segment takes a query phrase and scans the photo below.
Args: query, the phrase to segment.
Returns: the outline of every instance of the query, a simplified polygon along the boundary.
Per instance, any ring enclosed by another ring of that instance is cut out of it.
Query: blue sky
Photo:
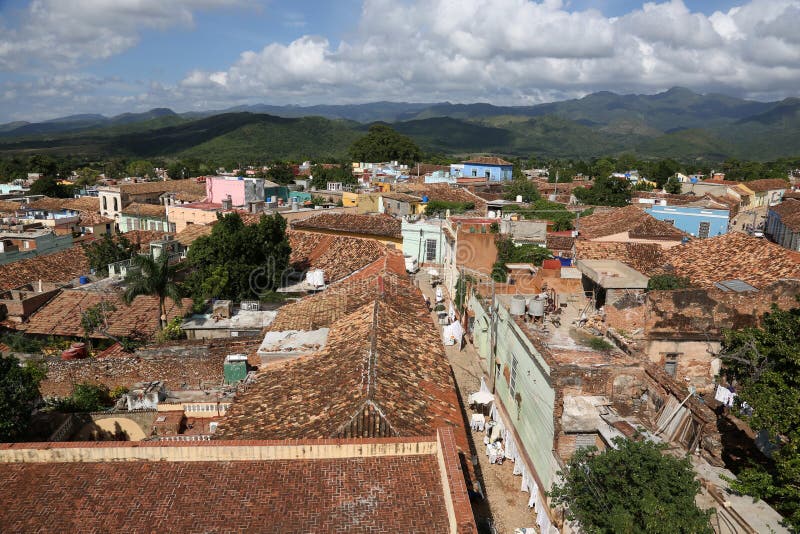
[[[219,108],[246,103],[298,104],[353,103],[381,100],[474,102],[485,101],[501,104],[529,104],[581,96],[596,90],[653,93],[679,84],[701,92],[715,91],[762,100],[795,96],[800,78],[800,41],[792,21],[800,20],[800,0],[755,0],[732,2],[717,0],[665,0],[646,3],[627,0],[335,0],[0,0],[0,120],[39,120],[75,113],[97,112],[111,114],[165,106],[180,111]]]

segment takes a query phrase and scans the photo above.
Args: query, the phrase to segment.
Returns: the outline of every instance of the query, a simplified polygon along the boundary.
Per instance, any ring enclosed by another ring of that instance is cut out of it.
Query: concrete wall
[[[158,218],[154,218],[143,216],[138,217],[127,214],[121,214],[119,220],[119,230],[124,233],[136,230],[154,230],[167,232],[170,231],[170,223],[167,222],[167,219]]]
[[[207,201],[213,203],[220,203],[229,196],[231,197],[233,206],[245,206],[248,202],[264,200],[264,180],[250,178],[244,179],[232,179],[216,177],[211,177],[206,180],[206,185]]]
[[[445,239],[440,226],[436,224],[410,223],[403,221],[401,228],[403,239],[403,254],[412,256],[417,259],[420,265],[424,263],[441,263],[442,261]],[[435,244],[435,253],[433,259],[428,258],[426,244],[427,240],[432,240]]]

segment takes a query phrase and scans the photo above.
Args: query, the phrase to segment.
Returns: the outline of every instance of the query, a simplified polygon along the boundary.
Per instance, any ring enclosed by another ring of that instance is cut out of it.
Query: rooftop
[[[465,164],[488,165],[505,166],[509,166],[513,165],[512,163],[503,159],[499,157],[493,157],[481,156],[483,157],[478,157],[462,162]]]
[[[103,216],[98,213],[94,212],[81,212],[79,223],[80,226],[92,226],[102,224],[110,224],[115,223],[113,219]]]
[[[663,250],[659,244],[651,243],[634,243],[575,240],[575,255],[577,259],[594,260],[618,260],[643,273],[648,273],[663,265],[664,261]]]
[[[778,190],[791,188],[789,182],[783,179],[760,179],[741,183],[747,188],[754,192],[765,192],[773,190]]]
[[[579,259],[576,266],[583,274],[603,288],[608,289],[647,289],[648,278],[624,263],[616,260],[593,260]]]
[[[775,206],[770,207],[770,211],[774,212],[779,215],[781,223],[792,231],[795,232],[800,232],[800,200],[796,199],[788,199]]]
[[[709,287],[720,281],[735,279],[741,280],[757,288],[762,288],[777,280],[787,278],[800,278],[800,253],[790,251],[765,239],[753,237],[739,232],[731,232],[723,235],[695,241],[673,247],[663,252],[664,258],[663,267],[654,269],[657,272],[673,272],[678,275],[688,277],[696,286]]]
[[[78,531],[97,532],[148,531],[271,531],[291,533],[324,531],[337,532],[389,533],[419,531],[476,533],[464,481],[459,479],[458,460],[452,444],[452,434],[443,430],[437,435],[415,440],[370,440],[367,448],[361,440],[306,440],[298,442],[240,442],[80,443],[18,444],[0,446],[0,484],[4,505],[0,511],[0,528],[4,531]],[[209,506],[209,499],[220,499],[221,506]]]
[[[0,213],[13,213],[21,210],[23,206],[19,203],[5,200],[0,200]]]
[[[137,203],[135,202],[122,209],[121,213],[130,216],[145,217],[166,218],[166,206],[159,204],[153,204]]]
[[[100,202],[99,197],[60,198],[43,197],[34,201],[27,206],[30,209],[39,210],[58,211],[63,209],[77,211],[94,212],[98,212],[100,208]]]
[[[401,191],[412,193],[421,197],[426,195],[430,201],[460,202],[463,203],[474,203],[476,211],[485,213],[486,207],[486,201],[482,198],[472,193],[466,189],[458,187],[453,187],[448,184],[404,184]]]
[[[220,329],[243,330],[256,330],[260,331],[268,326],[275,318],[277,312],[271,311],[236,310],[230,318],[219,318],[215,317],[211,314],[196,314],[189,317],[182,323],[181,328],[185,330],[201,330]]]
[[[319,230],[351,233],[382,237],[401,238],[401,221],[387,215],[360,215],[345,213],[324,213],[304,219],[295,221],[291,223],[292,228],[307,230]]]
[[[213,225],[191,224],[186,227],[175,235],[175,240],[188,248],[197,239],[203,236],[210,235],[212,230]]]
[[[276,326],[285,310],[281,310],[269,331],[330,329],[325,347],[319,352],[262,369],[246,391],[239,395],[220,425],[216,436],[220,439],[245,439],[420,436],[429,434],[442,427],[454,427],[457,441],[462,450],[467,450],[466,436],[450,368],[438,329],[432,322],[422,295],[407,279],[382,268],[376,273],[363,277],[360,284],[340,282],[319,295],[307,297],[296,304],[301,307],[326,295],[333,295],[333,304],[339,304],[340,312],[310,329],[307,321],[298,321],[286,328]],[[337,287],[347,286],[345,291],[331,291]]]
[[[54,253],[25,259],[0,266],[0,290],[12,289],[30,283],[40,281],[54,283],[67,283],[82,275],[88,274],[90,269],[88,260],[82,246],[75,246],[68,249]]]
[[[291,266],[300,271],[305,271],[311,269],[320,269],[324,272],[325,280],[329,283],[339,280],[385,256],[387,247],[372,239],[366,239],[308,232],[287,231],[292,250],[290,261]]]
[[[630,205],[612,210],[596,213],[580,219],[578,225],[579,237],[585,239],[596,239],[627,232],[630,238],[656,240],[679,241],[688,235],[670,224],[656,219],[644,212],[642,208],[635,205]]]
[[[401,202],[412,203],[417,203],[421,202],[421,197],[408,194],[404,193],[394,192],[388,193],[383,193],[379,194],[384,198]]]
[[[44,397],[68,396],[76,383],[88,382],[104,385],[110,389],[120,386],[129,388],[138,382],[163,381],[169,391],[190,390],[200,390],[221,385],[223,381],[223,363],[227,354],[242,353],[254,353],[258,343],[257,339],[223,338],[219,339],[191,341],[183,340],[142,348],[130,353],[115,350],[106,357],[67,361],[55,359],[47,361],[47,377],[41,382],[40,390]]]
[[[77,337],[82,337],[86,334],[81,324],[81,313],[103,302],[110,304],[116,309],[106,314],[109,334],[116,337],[149,338],[157,331],[158,311],[158,298],[151,296],[138,296],[129,306],[123,302],[119,293],[88,291],[76,289],[68,289],[63,291],[34,313],[22,327],[26,333],[31,334]],[[191,299],[184,299],[182,308],[178,308],[171,300],[167,300],[166,309],[168,320],[178,317],[183,317],[191,308]],[[93,332],[92,338],[103,339],[107,337],[99,332]]]
[[[176,192],[190,192],[205,195],[206,191],[206,187],[204,183],[199,183],[192,179],[184,180],[173,180],[133,183],[122,183],[115,186],[106,186],[102,189],[112,188],[110,189],[118,189],[123,192],[131,195],[153,193]]]

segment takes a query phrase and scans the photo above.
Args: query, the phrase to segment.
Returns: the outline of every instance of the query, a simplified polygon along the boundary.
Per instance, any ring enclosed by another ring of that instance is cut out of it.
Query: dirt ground
[[[512,534],[516,528],[535,527],[535,513],[526,506],[530,494],[520,491],[521,477],[513,475],[513,462],[507,461],[501,465],[491,464],[485,454],[483,440],[485,432],[468,432],[471,442],[472,453],[478,462],[476,469],[486,500],[482,503],[473,503],[474,509],[480,532],[491,532],[491,524],[498,534]],[[463,404],[470,394],[479,390],[481,376],[486,376],[486,372],[482,369],[478,355],[473,345],[467,342],[462,350],[455,346],[445,346],[445,350],[451,365],[459,392],[467,428],[472,411]],[[430,287],[424,274],[418,274],[420,289],[434,302],[434,290]],[[432,317],[436,323],[435,313]]]

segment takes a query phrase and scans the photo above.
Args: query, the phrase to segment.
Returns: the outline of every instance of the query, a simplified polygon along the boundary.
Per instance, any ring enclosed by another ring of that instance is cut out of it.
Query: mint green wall
[[[549,385],[550,368],[504,306],[500,305],[497,312],[496,360],[502,367],[495,385],[495,393],[504,406],[521,441],[518,445],[524,448],[541,482],[549,489],[559,468],[553,455],[554,437],[553,416],[554,412],[555,390]],[[486,311],[478,300],[473,296],[470,303],[475,315],[475,346],[488,366],[490,355],[489,329],[485,325]],[[521,401],[518,405],[502,371],[508,366],[510,373],[513,355],[517,360],[515,392],[520,394]]]

